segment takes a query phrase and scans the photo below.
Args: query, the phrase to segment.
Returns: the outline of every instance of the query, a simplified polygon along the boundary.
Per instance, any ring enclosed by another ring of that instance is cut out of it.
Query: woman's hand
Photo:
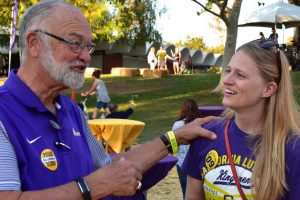
[[[81,96],[85,96],[83,97],[88,96],[87,94],[87,92],[83,92],[82,91]]]

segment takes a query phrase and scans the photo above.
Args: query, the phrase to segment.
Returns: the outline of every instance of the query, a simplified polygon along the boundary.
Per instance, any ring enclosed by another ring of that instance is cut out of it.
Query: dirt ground
[[[176,167],[173,167],[172,169],[166,177],[157,184],[147,191],[147,200],[182,200],[182,194],[180,185],[176,169]]]

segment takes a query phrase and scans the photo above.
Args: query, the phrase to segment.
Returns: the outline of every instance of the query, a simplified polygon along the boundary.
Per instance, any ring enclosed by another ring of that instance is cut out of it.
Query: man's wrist
[[[173,131],[168,131],[167,134],[169,138],[170,143],[171,143],[173,154],[177,153],[178,151],[178,146],[177,141],[175,135]]]
[[[91,196],[89,188],[85,180],[81,177],[79,178],[78,178],[75,180],[82,194],[84,200],[90,200],[92,199]]]
[[[169,131],[165,134],[161,134],[160,137],[161,140],[167,148],[170,154],[174,154],[178,152],[178,146],[175,135],[173,131]]]
[[[160,137],[161,140],[167,148],[168,152],[171,154],[173,154],[173,152],[171,144],[167,138],[166,138],[165,134],[161,134]]]

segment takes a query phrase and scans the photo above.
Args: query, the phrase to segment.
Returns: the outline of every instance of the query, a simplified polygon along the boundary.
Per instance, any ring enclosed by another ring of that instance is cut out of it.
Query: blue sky
[[[158,0],[158,8],[166,8],[167,12],[162,15],[161,17],[157,16],[157,25],[158,29],[162,34],[164,40],[167,41],[174,42],[185,39],[187,35],[194,37],[202,37],[207,45],[212,46],[217,46],[220,42],[220,35],[214,30],[209,27],[209,24],[212,20],[212,15],[206,12],[197,17],[196,12],[200,10],[200,6],[190,0]],[[259,38],[259,32],[263,32],[267,38],[271,32],[270,28],[256,27],[243,27],[238,29],[237,47],[244,43],[251,40]],[[241,9],[240,18],[250,12],[260,8],[257,2],[261,2],[265,3],[265,6],[274,3],[280,0],[244,0]],[[284,31],[284,35],[285,41],[293,32],[293,28],[289,28]],[[278,31],[279,37],[279,43],[283,43],[283,32],[280,28]],[[287,0],[283,1],[287,3]]]

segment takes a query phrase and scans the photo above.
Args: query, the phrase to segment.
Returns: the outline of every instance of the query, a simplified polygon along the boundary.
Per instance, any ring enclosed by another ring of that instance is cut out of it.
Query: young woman
[[[192,99],[186,99],[182,104],[179,117],[175,123],[174,122],[172,130],[175,130],[194,120],[195,119],[200,117],[198,106],[196,101]],[[186,185],[187,175],[182,171],[181,166],[188,150],[189,149],[189,145],[181,145],[179,146],[178,155],[178,161],[176,165],[177,171],[178,174],[181,187],[183,196],[183,200],[185,197]]]
[[[105,109],[105,113],[109,113],[108,108],[108,103],[110,102],[110,98],[108,93],[104,82],[102,81],[104,80],[100,80],[101,70],[95,70],[92,75],[93,80],[94,80],[93,84],[90,89],[86,92],[81,93],[82,96],[87,96],[91,95],[96,94],[97,98],[97,103],[94,109],[92,117],[94,120],[97,116],[98,111],[102,108]]]
[[[176,50],[175,51],[173,54],[173,51],[171,51],[173,59],[173,66],[174,74],[177,75],[175,74],[180,74],[180,65],[181,57],[181,53],[178,47],[174,49]]]
[[[147,58],[149,66],[150,64],[150,69],[154,70],[157,64],[157,59],[155,53],[155,47],[151,47],[150,51],[149,52]]]
[[[228,109],[223,118],[203,126],[217,134],[217,140],[211,141],[199,138],[192,143],[182,167],[184,172],[188,174],[186,200],[201,199],[227,199],[284,200],[295,200],[300,198],[300,142],[299,138],[300,128],[299,109],[293,97],[292,84],[289,72],[287,59],[279,49],[277,43],[272,40],[248,42],[239,48],[228,64],[224,78],[224,92],[223,103]]]

